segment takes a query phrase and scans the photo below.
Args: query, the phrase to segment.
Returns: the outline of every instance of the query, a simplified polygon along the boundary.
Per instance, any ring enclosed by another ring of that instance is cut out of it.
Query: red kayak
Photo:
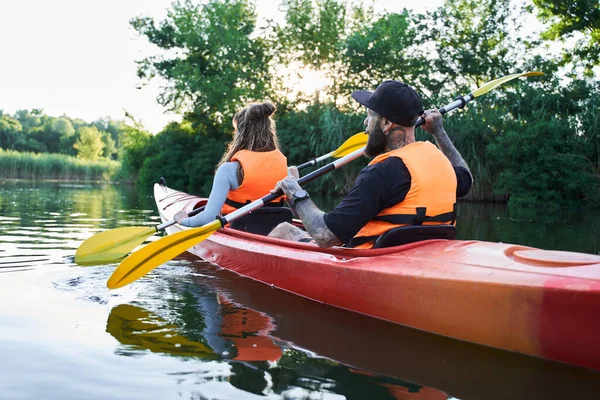
[[[188,251],[206,260],[250,278],[316,301],[414,328],[457,339],[593,369],[600,371],[600,256],[562,251],[550,251],[510,244],[475,241],[434,239],[391,247],[365,250],[342,248],[321,249],[314,244],[280,240],[227,227],[216,232]],[[163,223],[172,219],[175,213],[181,210],[191,211],[205,204],[206,200],[156,184],[154,188],[155,200]],[[165,229],[170,234],[189,228],[174,225]]]

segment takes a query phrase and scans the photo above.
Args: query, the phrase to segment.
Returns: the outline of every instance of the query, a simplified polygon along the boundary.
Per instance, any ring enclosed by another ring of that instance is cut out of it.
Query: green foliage
[[[139,125],[134,124],[132,125],[122,125],[119,137],[119,142],[121,145],[118,156],[121,161],[121,167],[115,179],[125,182],[136,183],[139,173],[143,165],[144,160],[149,152],[149,145],[153,137]]]
[[[73,146],[77,151],[77,157],[87,160],[95,161],[101,157],[104,148],[104,144],[102,141],[101,134],[96,127],[84,127],[79,129],[77,133],[78,137]]]
[[[428,67],[427,61],[414,44],[417,40],[417,19],[407,11],[397,14],[386,14],[377,18],[371,9],[365,7],[360,3],[354,3],[351,10],[347,1],[335,0],[288,0],[283,3],[286,14],[286,23],[277,29],[278,51],[277,58],[285,64],[296,62],[308,69],[322,72],[330,83],[317,93],[317,99],[344,105],[348,102],[339,100],[349,98],[348,93],[358,89],[373,88],[386,79],[401,79],[420,87]],[[298,103],[306,103],[312,101],[312,96],[308,100],[300,98]]]
[[[116,156],[117,152],[116,144],[109,132],[100,132],[100,138],[103,144],[101,156],[108,159],[112,159]]]
[[[429,89],[433,94],[433,98],[439,98],[436,94],[464,93],[493,79],[521,70],[523,61],[521,56],[525,51],[522,39],[508,30],[512,27],[512,15],[518,11],[512,10],[510,0],[457,0],[445,2],[444,6],[432,12],[423,20],[421,28],[427,44],[421,49],[428,49],[431,67],[428,73],[437,75],[436,81],[430,81]]]
[[[277,121],[277,127],[281,148],[288,159],[288,165],[298,165],[336,149],[347,139],[354,134],[363,130],[362,125],[365,116],[340,111],[334,104],[313,104],[304,111],[291,111],[279,117]],[[322,193],[343,192],[350,188],[358,172],[366,164],[366,160],[358,161],[339,170],[325,176],[315,181],[308,186],[311,191],[317,191]]]
[[[366,20],[352,32],[346,40],[343,58],[346,70],[344,74],[346,81],[340,89],[349,92],[359,89],[374,88],[386,79],[398,79],[405,82],[410,82],[413,86],[418,87],[422,76],[426,76],[429,66],[418,47],[413,45],[418,41],[418,34],[416,26],[416,18],[405,10],[401,13],[385,15],[378,19]]]
[[[588,162],[578,154],[573,153],[573,144],[565,139],[574,133],[555,121],[550,120],[519,126],[519,130],[513,129],[507,130],[489,149],[492,163],[498,163],[503,165],[496,184],[498,188],[507,190],[511,193],[510,202],[521,205],[534,206],[555,206],[570,205],[584,201],[598,201],[597,194],[598,183],[592,180],[589,172],[586,172]],[[544,132],[544,137],[540,138],[539,132]],[[496,157],[502,155],[501,159]]]
[[[137,183],[142,187],[150,187],[162,177],[166,179],[169,185],[205,195],[209,194],[215,168],[224,150],[224,137],[219,138],[204,132],[198,135],[189,122],[177,123],[173,122],[150,140]]]
[[[568,1],[558,0],[533,0],[539,11],[539,18],[545,22],[550,22],[549,28],[543,33],[542,38],[550,40],[564,40],[568,38],[577,37],[577,42],[573,51],[565,51],[562,58],[565,63],[573,62],[582,64],[591,75],[591,68],[596,65],[600,65],[600,4],[598,0],[572,0]]]
[[[345,2],[337,0],[284,0],[282,4],[286,12],[286,25],[278,33],[283,48],[304,65],[308,66],[316,70],[321,70],[324,66],[336,63],[341,57],[342,49],[339,45],[345,36],[347,19]]]
[[[46,115],[39,109],[32,110],[18,110],[13,117],[3,113],[0,117],[0,148],[15,150],[23,152],[50,153],[58,153],[73,156],[80,154],[84,157],[101,157],[109,159],[116,159],[118,151],[117,147],[119,135],[127,128],[122,121],[116,121],[108,119],[101,119],[90,124],[83,121],[62,116],[57,118]],[[89,150],[94,146],[101,146],[94,139],[98,135],[103,146],[98,155],[93,155],[96,151]],[[81,151],[76,151],[81,147]]]
[[[21,123],[17,120],[7,115],[2,115],[0,118],[0,149],[13,149],[17,138],[22,132],[22,127]]]
[[[56,154],[39,154],[13,151],[0,149],[0,177],[4,178],[27,179],[45,179],[78,180],[108,181],[115,175],[120,165],[118,162],[108,160],[90,161],[64,155]]]
[[[271,57],[267,41],[255,35],[256,12],[248,0],[213,0],[200,4],[188,0],[174,3],[166,19],[157,24],[151,17],[136,17],[130,22],[136,30],[163,51],[164,55],[153,56],[139,62],[138,75],[144,79],[151,79],[155,76],[161,76],[169,82],[169,86],[158,97],[158,102],[172,110],[189,112],[189,120],[203,120],[213,126],[219,126],[224,120],[229,120],[239,106],[252,99],[263,98],[268,91],[269,73],[267,66]]]
[[[208,196],[211,190],[215,169],[226,147],[226,143],[231,139],[231,136],[221,135],[199,135],[195,137],[193,150],[194,154],[184,164],[186,174],[189,176],[189,182],[188,189],[193,193]]]
[[[61,118],[57,118],[51,121],[51,128],[53,132],[56,132],[59,137],[69,137],[75,135],[75,130],[70,120],[66,118],[62,117]]]
[[[552,93],[548,89],[525,81],[513,90],[508,90],[496,101],[500,119],[490,124],[494,134],[482,153],[487,157],[486,163],[493,172],[492,181],[495,192],[509,192],[511,203],[521,205],[567,206],[577,204],[600,206],[600,176],[598,169],[600,159],[598,149],[600,111],[597,106],[598,87],[584,82],[576,82],[564,88],[555,87]]]

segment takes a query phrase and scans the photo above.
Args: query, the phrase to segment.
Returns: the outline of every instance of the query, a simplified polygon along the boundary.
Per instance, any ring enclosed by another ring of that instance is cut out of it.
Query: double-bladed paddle
[[[155,241],[128,256],[116,269],[107,282],[107,286],[112,289],[118,288],[128,284],[138,279],[160,265],[170,260],[195,245],[201,242],[225,225],[259,208],[283,195],[282,190],[269,194],[223,217],[217,219],[201,227],[183,230]],[[458,99],[439,110],[443,114],[463,106],[468,102],[486,93],[502,84],[518,77],[544,75],[540,72],[529,72],[520,74],[513,74],[487,83],[468,95]],[[301,185],[307,183],[356,159],[364,154],[364,146],[302,177],[297,181]],[[422,126],[425,121],[420,117],[415,126]]]
[[[128,254],[136,247],[143,243],[147,238],[160,231],[176,223],[172,220],[152,227],[124,227],[103,231],[85,240],[80,246],[75,254],[74,261],[79,264],[96,264],[109,262],[119,260]],[[316,164],[321,161],[331,157],[336,158],[342,157],[366,145],[368,135],[364,132],[360,132],[350,137],[336,150],[300,165],[297,169],[302,169]],[[188,214],[191,217],[201,212],[204,208],[198,208]]]

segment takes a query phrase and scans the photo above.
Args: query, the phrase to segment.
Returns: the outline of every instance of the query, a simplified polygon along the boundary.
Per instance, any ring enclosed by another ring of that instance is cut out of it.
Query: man
[[[352,93],[352,97],[367,108],[368,113],[364,122],[365,130],[369,136],[365,152],[368,157],[376,157],[361,171],[349,193],[336,208],[327,214],[320,210],[298,184],[298,170],[294,167],[289,168],[291,175],[278,183],[276,189],[282,190],[304,224],[306,232],[288,223],[279,224],[268,236],[291,240],[314,241],[323,248],[345,244],[350,247],[370,248],[378,237],[390,229],[405,225],[454,224],[456,198],[467,194],[472,184],[472,176],[466,163],[449,138],[443,127],[441,115],[437,110],[429,110],[423,114],[421,99],[411,87],[398,81],[389,80],[382,83],[374,92],[360,91]],[[433,135],[439,148],[428,142],[415,142],[415,123],[421,114],[425,120],[424,129]]]

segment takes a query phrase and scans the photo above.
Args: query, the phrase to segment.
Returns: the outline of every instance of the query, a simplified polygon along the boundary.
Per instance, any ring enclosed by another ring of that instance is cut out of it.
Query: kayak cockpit
[[[266,236],[279,224],[285,222],[293,224],[299,228],[304,229],[302,222],[294,217],[293,211],[289,208],[280,206],[268,206],[268,205],[251,212],[244,216],[232,221],[228,228],[257,235]],[[416,225],[412,226],[402,226],[390,230],[377,239],[373,247],[375,249],[395,247],[416,242],[422,242],[435,239],[454,240],[456,237],[456,227],[452,225]],[[206,204],[206,200],[202,200],[195,203],[191,209],[192,210],[202,207]]]
[[[286,207],[271,206],[258,209],[242,217],[231,222],[230,227],[237,230],[267,236],[278,224],[285,222],[292,223],[293,217],[293,213],[291,209]]]

